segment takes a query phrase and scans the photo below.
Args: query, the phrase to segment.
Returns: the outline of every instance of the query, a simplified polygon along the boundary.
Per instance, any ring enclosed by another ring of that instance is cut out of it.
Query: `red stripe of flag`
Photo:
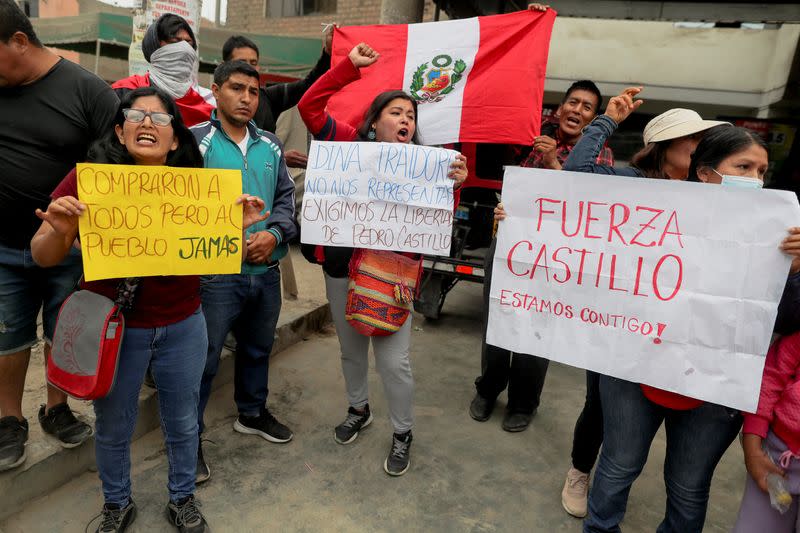
[[[474,66],[467,79],[462,105],[460,140],[466,142],[531,144],[540,131],[544,84],[551,32],[556,12],[550,9],[536,17],[524,17],[529,14],[517,13],[495,16],[479,17],[480,33],[480,43]]]
[[[330,99],[328,108],[335,110],[335,119],[345,121],[356,127],[360,124],[369,106],[378,94],[385,91],[402,89],[404,74],[408,33],[408,25],[386,25],[382,26],[355,26],[336,28],[333,41],[332,66],[343,60],[349,60],[347,56],[352,48],[361,42],[365,42],[381,55],[378,62],[362,71],[362,79],[349,85]]]

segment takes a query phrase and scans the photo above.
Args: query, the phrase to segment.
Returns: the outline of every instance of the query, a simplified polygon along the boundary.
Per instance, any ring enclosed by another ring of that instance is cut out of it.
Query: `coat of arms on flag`
[[[418,102],[418,132],[422,143],[432,145],[459,142],[530,144],[539,132],[546,66],[551,33],[556,14],[551,8],[544,12],[523,11],[500,15],[405,25],[350,26],[336,29],[333,44],[332,64],[348,60],[347,55],[355,45],[365,42],[381,55],[378,62],[360,72],[361,79],[349,84],[330,99],[328,109],[332,115],[355,126],[359,124],[372,100],[383,91],[403,90]]]
[[[430,63],[424,63],[415,70],[409,90],[409,94],[420,103],[440,101],[455,88],[456,84],[461,80],[467,68],[466,64],[461,58],[454,61],[450,55],[441,54],[434,57]]]

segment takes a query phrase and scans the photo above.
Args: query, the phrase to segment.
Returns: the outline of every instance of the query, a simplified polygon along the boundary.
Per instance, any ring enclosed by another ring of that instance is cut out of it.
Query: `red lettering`
[[[584,264],[585,258],[587,254],[591,254],[594,252],[590,252],[584,248],[579,250],[573,250],[577,253],[581,254],[578,273],[577,282],[578,285],[581,285],[582,283]]]
[[[601,277],[603,261],[605,253],[601,251],[600,255],[596,274],[596,278],[595,287],[599,287],[599,282]]]
[[[633,295],[638,296],[648,297],[649,295],[639,292],[640,283],[641,275],[643,264],[644,259],[640,256],[638,259],[636,276]]]
[[[567,232],[566,227],[566,221],[567,213],[566,202],[563,202],[562,207],[562,234],[567,237],[572,237],[576,236],[579,232],[582,224],[584,202],[580,200],[579,204],[578,215],[575,231],[571,234]]]
[[[608,237],[608,242],[612,242],[612,236],[615,232],[623,245],[628,245],[618,228],[623,225],[629,220],[630,214],[630,210],[625,204],[615,203],[610,208],[610,219]],[[623,208],[623,218],[617,225],[615,222],[615,215],[617,206]]]
[[[657,213],[645,224],[640,224],[641,230],[631,239],[630,244],[632,245],[636,245],[644,247],[651,247],[657,243],[654,241],[648,244],[645,244],[637,241],[640,235],[647,229],[656,229],[652,224],[663,212],[663,210],[641,206],[637,206],[635,211],[639,212],[641,210]]]
[[[509,290],[505,289],[501,289],[500,305],[510,305],[505,301],[506,297],[506,293],[510,292]]]
[[[561,261],[558,257],[559,252],[563,250],[567,250],[567,253],[571,255],[572,249],[568,247],[560,247],[554,252],[552,257],[553,261],[562,265],[565,272],[565,276],[563,279],[559,279],[555,271],[553,278],[556,282],[564,284],[571,278],[571,272],[568,264],[562,260]]]
[[[547,281],[550,282],[549,275],[549,267],[547,263],[547,252],[546,245],[542,245],[534,263],[530,275],[530,279],[534,278],[536,271],[540,266],[540,259],[544,265],[541,267],[545,269],[545,276]]]
[[[683,248],[684,246],[681,239],[682,234],[678,226],[677,213],[673,211],[668,220],[665,228],[659,241],[659,246],[662,246],[666,235],[673,235],[677,237],[680,247]],[[671,225],[674,220],[675,231],[669,231]]]
[[[599,235],[590,235],[590,226],[592,221],[599,221],[600,219],[592,216],[591,214],[593,206],[602,206],[609,205],[605,203],[589,201],[588,203],[586,217],[586,225],[584,229],[584,237],[591,239],[598,239],[603,238]]]
[[[541,231],[541,227],[543,214],[555,214],[555,211],[544,210],[543,205],[544,202],[561,203],[557,200],[546,198],[537,198],[534,202],[535,204],[539,203],[539,213],[537,227],[537,231]]]
[[[512,256],[519,245],[523,243],[527,243],[529,252],[532,250],[532,243],[529,241],[521,241],[513,245],[508,254],[507,259],[507,266],[510,272],[517,276],[525,276],[529,274],[530,270],[527,270],[523,273],[518,273],[513,269]]]
[[[618,288],[614,287],[615,275],[616,261],[617,257],[615,253],[611,259],[610,274],[609,289],[613,291],[628,292],[627,289]]]
[[[652,283],[655,296],[663,301],[668,301],[676,296],[681,286],[683,271],[681,258],[673,254],[669,254],[662,257],[657,264],[653,273],[653,279]],[[658,276],[661,266],[663,265],[667,258],[672,258],[676,261],[678,268],[677,280],[673,292],[666,298],[661,295],[658,286]]]

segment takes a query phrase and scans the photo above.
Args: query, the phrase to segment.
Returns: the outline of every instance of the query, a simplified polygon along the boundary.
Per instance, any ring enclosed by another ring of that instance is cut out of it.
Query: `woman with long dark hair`
[[[603,419],[603,444],[588,501],[588,516],[584,524],[584,533],[619,531],[619,525],[625,514],[630,489],[645,465],[653,438],[661,425],[665,424],[667,443],[664,474],[667,497],[666,512],[657,531],[665,533],[701,533],[704,524],[711,482],[717,464],[738,433],[743,418],[737,410],[601,374],[597,386]],[[691,116],[689,110],[671,110],[650,121],[645,129],[646,147],[633,158],[631,169],[613,169],[595,166],[590,158],[596,143],[605,141],[605,137],[640,104],[632,99],[640,90],[632,87],[610,101],[606,115],[595,120],[584,150],[575,149],[563,168],[665,179],[685,179],[715,184],[745,179],[759,183],[767,169],[768,157],[763,140],[748,130],[710,121],[688,120]],[[783,300],[797,302],[798,286],[795,274],[800,270],[800,260],[795,259]],[[797,258],[799,237],[793,228],[783,247],[785,252]],[[786,305],[782,300],[778,321],[784,321]]]
[[[317,247],[309,258],[322,264],[325,275],[326,291],[341,348],[342,367],[346,384],[349,407],[345,420],[334,429],[335,442],[346,444],[353,442],[361,430],[371,423],[372,417],[368,402],[367,378],[370,338],[375,353],[376,367],[383,381],[394,432],[390,452],[384,463],[385,473],[395,476],[403,475],[409,467],[413,419],[413,380],[409,357],[411,322],[410,316],[396,333],[382,337],[368,337],[355,330],[344,317],[348,290],[348,266],[354,249],[335,247]],[[309,130],[320,140],[351,141],[370,141],[400,143],[418,143],[417,102],[403,91],[387,91],[375,97],[358,128],[336,120],[325,111],[328,100],[343,87],[360,77],[359,69],[367,67],[377,61],[379,55],[367,45],[362,43],[352,49],[347,59],[340,62],[313,85],[298,104],[299,111]],[[456,181],[457,189],[466,178],[466,159],[460,155],[451,168],[450,177]]]
[[[126,327],[114,386],[108,395],[94,401],[96,420],[96,460],[105,500],[98,532],[123,532],[135,518],[136,507],[131,497],[130,466],[130,447],[137,416],[138,396],[146,369],[150,365],[156,385],[169,466],[167,514],[172,524],[181,532],[201,532],[209,530],[194,497],[198,438],[197,407],[200,383],[207,352],[206,324],[199,303],[199,276],[155,276],[138,278],[129,307],[124,310]],[[183,122],[174,101],[159,89],[149,87],[135,89],[122,97],[112,129],[92,146],[88,157],[90,162],[203,168],[203,160],[193,136]],[[78,235],[79,217],[88,207],[77,199],[77,177],[74,169],[52,193],[52,201],[45,212],[36,210],[43,223],[31,242],[33,259],[42,266],[56,264],[67,254]],[[115,300],[121,287],[131,288],[132,278],[82,282],[82,288]],[[245,227],[265,217],[259,214],[264,204],[259,198],[243,196],[235,201],[245,204],[243,223]]]

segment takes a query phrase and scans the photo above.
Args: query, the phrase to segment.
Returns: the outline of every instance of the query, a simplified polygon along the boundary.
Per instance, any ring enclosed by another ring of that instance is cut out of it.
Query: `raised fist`
[[[354,47],[351,51],[348,56],[355,67],[360,69],[371,65],[376,62],[379,57],[379,54],[366,44],[362,42]]]

